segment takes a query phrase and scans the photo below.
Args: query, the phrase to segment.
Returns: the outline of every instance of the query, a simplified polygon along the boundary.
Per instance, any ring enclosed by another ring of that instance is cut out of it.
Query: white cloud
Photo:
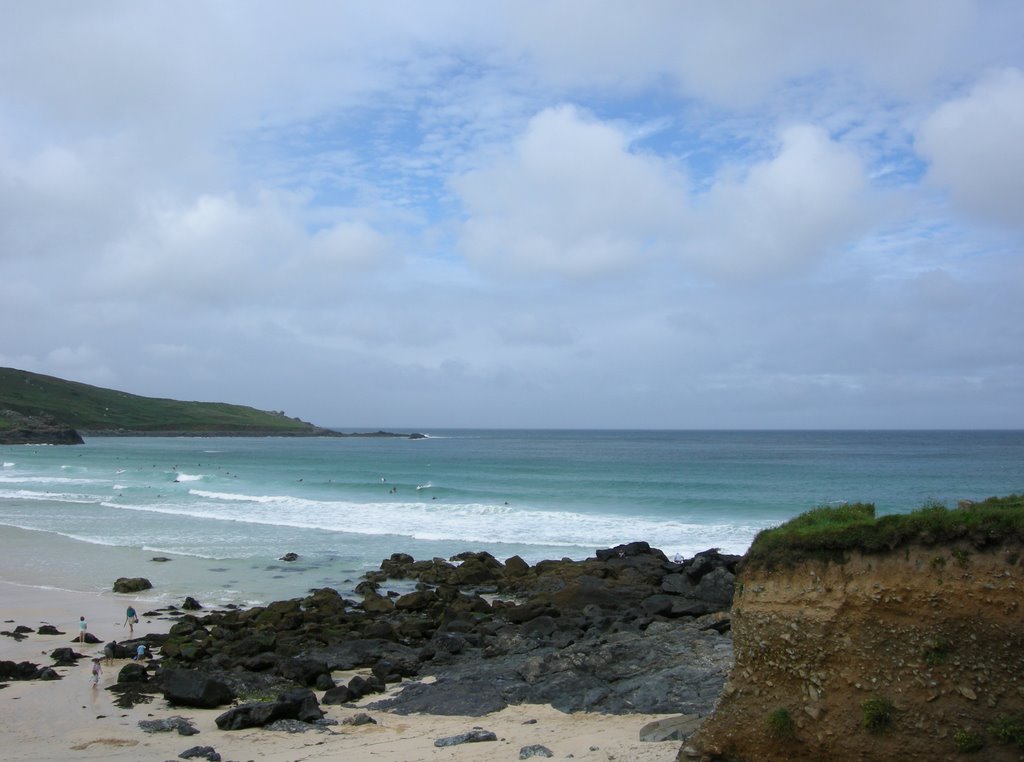
[[[610,0],[408,4],[398,13],[384,4],[224,2],[175,6],[145,0],[89,2],[8,3],[0,38],[0,325],[8,326],[2,350],[11,363],[97,382],[105,367],[127,391],[284,407],[318,422],[343,423],[354,400],[368,424],[535,425],[932,425],[954,420],[1005,425],[1005,410],[1021,410],[1019,237],[974,226],[977,216],[1019,227],[1012,210],[1022,208],[1018,110],[1024,4],[1011,0],[776,2],[643,0],[636,6]],[[973,374],[988,379],[979,392],[955,381]],[[944,194],[969,215],[952,219]],[[989,66],[1000,72],[964,91]],[[914,413],[900,412],[910,397],[922,399]]]
[[[689,224],[691,239],[684,244],[685,255],[695,264],[715,274],[730,276],[750,276],[784,271],[831,252],[865,229],[867,180],[862,162],[853,150],[833,141],[822,129],[804,125],[782,130],[778,154],[747,169],[722,174],[704,198],[698,201]]]
[[[674,226],[674,219],[684,203],[685,177],[658,158],[631,151],[628,136],[611,125],[589,118],[570,105],[546,110],[536,115],[516,142],[511,153],[488,166],[457,177],[453,183],[469,214],[461,230],[460,248],[469,259],[486,268],[515,273],[549,273],[575,277],[614,272],[651,254],[652,243]]]
[[[388,238],[365,222],[357,220],[345,220],[319,231],[312,236],[308,260],[302,264],[322,270],[326,267],[328,271],[342,268],[348,270],[378,267],[393,257],[393,244]]]
[[[1024,106],[1024,72],[1015,68],[1009,68],[992,74],[976,85],[967,96],[946,102],[932,113],[918,131],[916,146],[921,155],[930,162],[928,177],[932,182],[948,191],[954,203],[968,213],[1004,225],[1024,230]]]

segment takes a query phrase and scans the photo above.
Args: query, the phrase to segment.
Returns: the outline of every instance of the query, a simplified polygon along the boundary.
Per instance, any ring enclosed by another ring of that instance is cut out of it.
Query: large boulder
[[[113,592],[118,593],[134,593],[153,588],[152,585],[148,579],[141,577],[130,578],[122,577],[116,580],[113,586]]]
[[[76,663],[78,659],[85,658],[84,655],[76,652],[71,647],[62,647],[53,650],[50,655],[56,666],[72,666]]]
[[[144,664],[137,662],[132,662],[123,666],[118,674],[117,683],[134,683],[147,682],[149,678],[148,672]]]
[[[277,666],[277,672],[283,677],[305,687],[315,686],[318,679],[323,675],[330,676],[330,671],[323,660],[299,657],[280,660]]]
[[[224,683],[195,670],[181,669],[172,669],[161,672],[161,683],[165,699],[173,705],[200,708],[215,708],[232,702],[235,698],[230,688]]]
[[[283,719],[298,720],[302,722],[312,723],[323,718],[323,713],[314,693],[306,688],[282,693],[276,701],[248,703],[232,708],[214,719],[220,730],[236,730],[254,727],[261,727]]]

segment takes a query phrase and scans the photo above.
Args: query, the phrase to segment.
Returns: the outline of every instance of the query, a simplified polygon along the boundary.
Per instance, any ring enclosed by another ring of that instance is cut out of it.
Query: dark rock
[[[363,636],[372,639],[380,639],[394,641],[398,638],[398,634],[394,626],[390,623],[384,620],[376,620],[368,624],[363,630]]]
[[[26,661],[18,663],[11,661],[0,661],[0,680],[30,680],[37,679],[41,669],[36,665]]]
[[[303,733],[312,731],[325,732],[331,732],[326,726],[330,724],[337,724],[336,720],[324,720],[320,722],[308,723],[292,719],[280,719],[263,726],[263,730],[272,732]]]
[[[62,647],[53,650],[50,654],[50,656],[56,666],[72,666],[77,663],[78,659],[86,658],[84,655],[76,652],[71,647]]]
[[[217,708],[234,700],[234,694],[226,684],[195,670],[181,669],[169,669],[161,672],[161,682],[164,698],[173,705],[201,708]]]
[[[372,724],[376,725],[377,723],[370,715],[361,712],[346,718],[341,723],[345,725],[359,726],[368,724]]]
[[[365,593],[362,605],[363,610],[371,614],[387,613],[395,609],[395,603],[390,599],[380,595],[374,590],[370,590]]]
[[[303,722],[314,722],[324,717],[313,691],[301,689],[284,693],[275,701],[244,704],[231,709],[214,719],[219,729],[226,730],[236,730],[254,727],[263,727],[278,720],[299,720]]]
[[[495,741],[497,741],[496,733],[479,729],[475,729],[468,732],[435,740],[434,747],[445,747],[457,745],[465,743]]]
[[[735,575],[723,566],[719,566],[701,577],[694,590],[693,596],[712,603],[717,603],[726,606],[730,605],[733,598],[735,586]]]
[[[657,549],[652,549],[648,543],[640,541],[616,546],[610,549],[597,550],[595,554],[598,560],[606,561],[615,558],[620,558],[647,555],[655,557],[664,562],[669,561],[663,552]]]
[[[336,687],[335,682],[329,673],[325,672],[317,676],[315,686],[314,686],[317,691],[327,691]]]
[[[204,758],[210,762],[221,762],[222,757],[219,753],[215,751],[213,747],[207,746],[195,746],[179,754],[178,757],[182,759]]]
[[[481,676],[464,675],[455,680],[440,675],[434,683],[413,683],[405,687],[398,696],[369,704],[369,709],[391,711],[397,714],[412,714],[419,713],[452,716],[457,715],[479,717],[505,709],[510,704],[502,695],[508,679],[497,679],[492,675],[486,674]]]
[[[521,760],[530,758],[536,756],[549,758],[554,756],[550,749],[542,745],[536,744],[521,747],[519,754],[519,759]]]
[[[288,562],[293,562],[299,559],[299,555],[293,552],[289,552],[284,555],[277,560]]]
[[[147,733],[166,732],[176,731],[179,735],[188,736],[194,735],[200,733],[189,720],[180,716],[172,716],[158,720],[142,720],[138,722],[138,726]]]
[[[286,718],[295,719],[305,722],[313,722],[323,719],[324,714],[319,707],[319,703],[313,691],[306,689],[297,689],[280,694],[276,702],[287,707],[287,713]]]
[[[529,566],[520,556],[516,555],[509,558],[505,561],[505,569],[506,575],[517,576],[521,576],[527,574],[531,568]]]
[[[149,679],[149,675],[144,664],[137,662],[132,662],[123,666],[118,674],[117,683],[134,683],[147,682]]]
[[[422,611],[427,609],[439,600],[437,594],[432,590],[418,590],[399,597],[395,602],[395,608],[404,611]]]
[[[681,573],[667,574],[662,580],[661,590],[667,593],[684,596],[690,596],[694,594],[695,586],[693,582],[688,575]]]
[[[325,705],[338,705],[347,703],[353,699],[347,686],[336,686],[324,692],[321,702]]]
[[[319,677],[326,675],[330,679],[330,671],[324,661],[308,658],[293,658],[279,661],[277,671],[281,676],[302,686],[315,686]]]
[[[642,601],[641,605],[644,611],[650,615],[662,615],[671,613],[673,606],[677,599],[673,596],[666,594],[656,594]]]
[[[61,675],[55,671],[52,667],[42,667],[35,678],[39,680],[46,681],[58,680],[62,679]]]
[[[546,615],[542,615],[532,619],[524,624],[520,629],[520,634],[524,637],[545,638],[550,637],[555,631],[556,627],[555,620],[550,616]]]
[[[543,602],[532,601],[522,605],[512,606],[501,611],[501,616],[508,621],[517,624],[521,624],[537,617],[544,615],[557,614],[552,608]]]
[[[67,633],[60,631],[53,625],[46,624],[39,627],[37,633],[41,635],[63,635]]]
[[[118,593],[133,593],[151,589],[152,585],[148,579],[140,577],[132,578],[121,577],[116,580],[113,586],[113,592]]]
[[[200,610],[204,607],[194,598],[188,595],[182,605],[182,609],[191,611]]]
[[[385,683],[398,682],[403,678],[415,676],[419,670],[419,660],[415,656],[408,658],[381,659],[371,668],[372,674]]]
[[[217,727],[222,730],[237,730],[255,727],[262,727],[278,719],[284,719],[282,710],[276,702],[260,702],[256,703],[246,703],[230,709],[218,716],[215,720]]]
[[[719,609],[718,605],[712,605],[705,601],[688,599],[681,599],[673,604],[670,615],[674,617],[696,617],[708,614]]]

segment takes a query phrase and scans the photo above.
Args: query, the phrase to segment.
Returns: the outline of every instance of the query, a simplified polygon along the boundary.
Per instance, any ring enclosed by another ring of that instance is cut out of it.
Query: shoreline
[[[294,733],[263,730],[220,731],[213,721],[228,707],[212,710],[170,707],[161,697],[127,710],[113,705],[114,695],[104,689],[116,683],[117,673],[129,660],[119,659],[104,665],[99,688],[91,687],[89,659],[81,659],[72,667],[56,667],[61,681],[10,681],[0,693],[5,722],[0,725],[0,744],[11,762],[41,761],[171,759],[193,746],[213,746],[224,759],[259,759],[275,762],[305,760],[370,759],[399,762],[516,759],[521,747],[541,743],[557,757],[587,760],[627,759],[642,762],[667,762],[676,758],[679,741],[640,742],[639,731],[648,723],[677,715],[640,715],[566,714],[545,705],[516,705],[483,717],[393,714],[379,709],[368,712],[378,724],[329,726],[325,732]],[[101,655],[104,642],[128,636],[122,625],[126,606],[135,600],[132,596],[68,591],[1,581],[4,631],[22,625],[37,630],[41,623],[52,624],[65,634],[49,636],[33,632],[19,642],[8,636],[0,636],[0,660],[51,666],[50,652],[66,645],[88,657]],[[186,716],[200,732],[187,738],[174,733],[146,733],[137,722],[171,717]],[[467,732],[477,726],[496,733],[498,741],[439,748],[432,745],[435,739]],[[141,617],[134,636],[167,632],[175,619],[153,615],[145,606],[136,605]],[[326,716],[339,722],[364,710],[359,705],[381,699],[379,694],[349,706],[323,706]],[[78,616],[86,616],[90,632],[103,642],[80,645],[76,642]]]

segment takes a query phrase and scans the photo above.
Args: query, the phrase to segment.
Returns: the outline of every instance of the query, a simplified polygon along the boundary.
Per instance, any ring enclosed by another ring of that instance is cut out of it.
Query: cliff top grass
[[[780,526],[762,531],[755,538],[744,560],[745,567],[768,568],[791,566],[806,560],[817,560],[844,563],[851,552],[884,553],[911,544],[935,545],[967,540],[978,548],[1010,539],[1024,540],[1024,494],[1003,497],[993,497],[952,510],[940,504],[928,504],[910,513],[875,517],[875,506],[867,502],[817,508],[800,515]]]
[[[213,433],[223,432],[292,435],[308,435],[324,432],[311,424],[287,416],[282,412],[270,412],[239,405],[213,402],[188,402],[159,398],[150,398],[10,368],[0,368],[0,409],[12,410],[24,416],[49,418],[84,432],[99,434],[180,432]],[[0,429],[13,427],[16,423],[9,418],[6,423],[0,419]]]

